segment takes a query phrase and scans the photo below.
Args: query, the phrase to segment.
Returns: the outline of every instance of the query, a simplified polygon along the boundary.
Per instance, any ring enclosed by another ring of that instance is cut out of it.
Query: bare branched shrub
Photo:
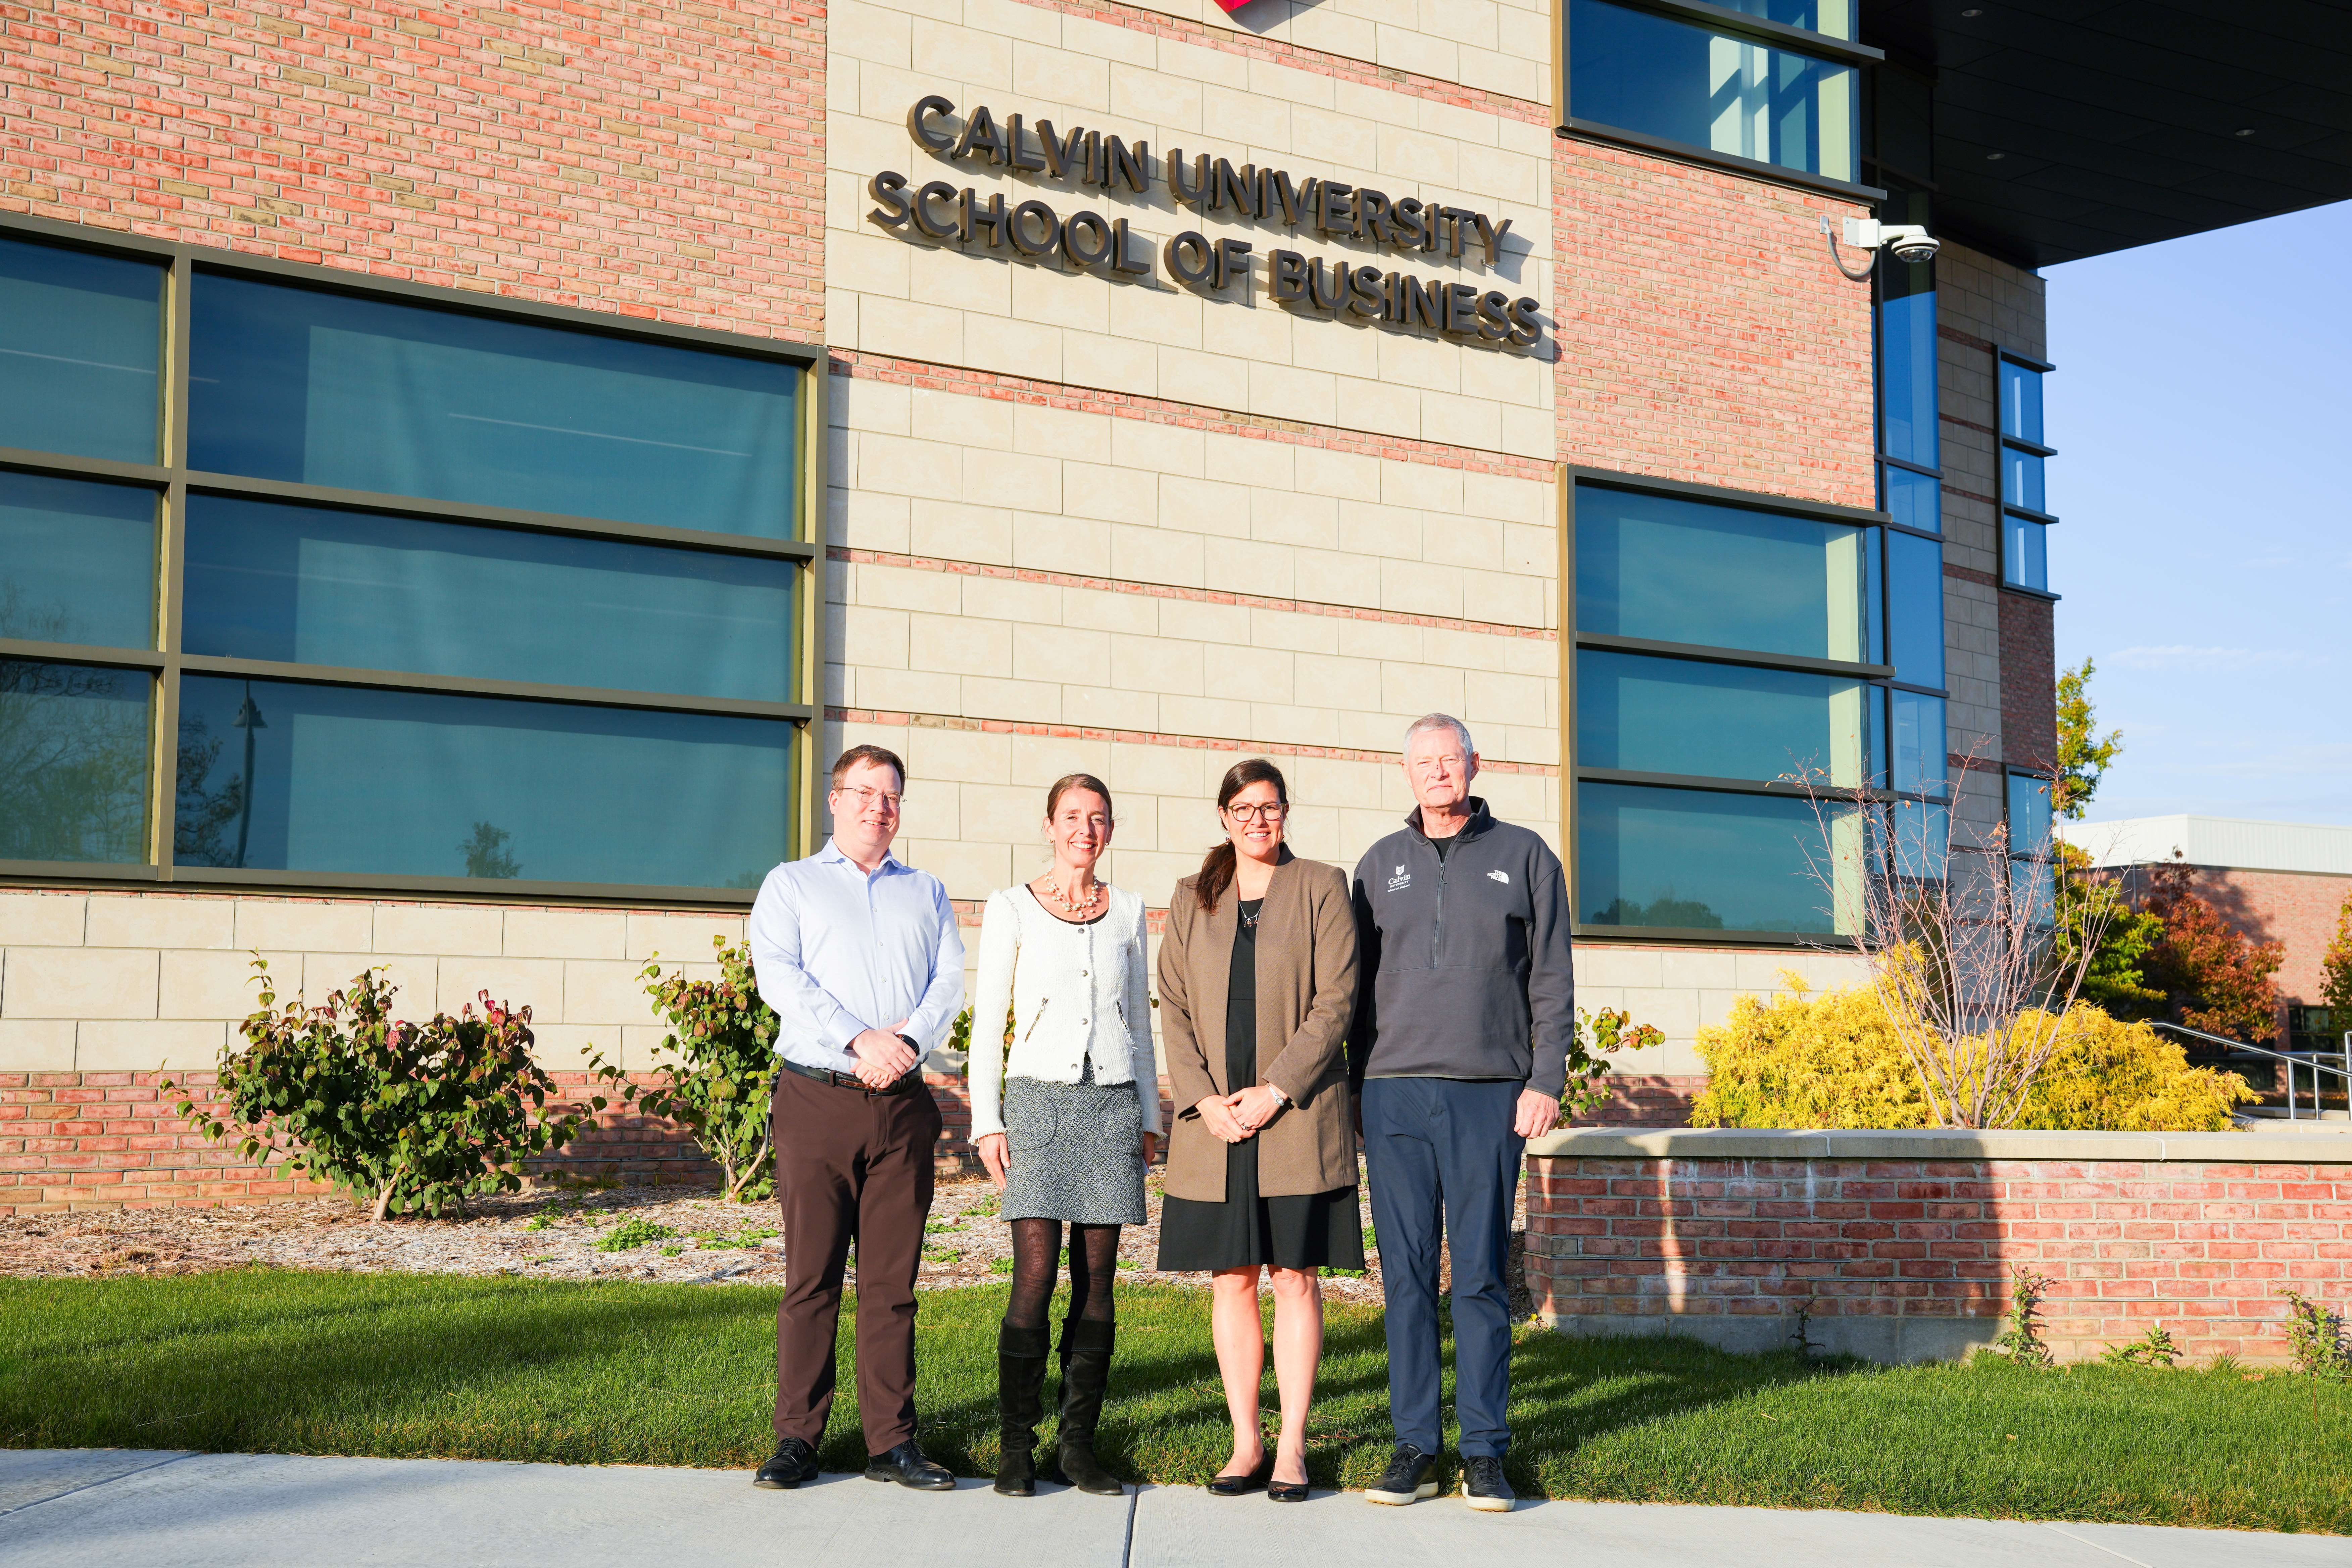
[[[1824,951],[1856,952],[1927,1101],[1932,1125],[1991,1130],[2013,1125],[2027,1107],[2034,1080],[2065,1044],[2064,1016],[2078,1000],[2101,930],[2089,930],[2073,945],[2053,940],[2053,909],[2045,878],[2061,872],[2051,830],[2012,849],[2006,823],[1963,837],[1954,808],[1897,805],[1862,788],[1830,788],[1817,773],[1794,776],[1813,805],[1822,837],[1808,850],[1810,873],[1827,895],[1839,943],[1816,942]]]

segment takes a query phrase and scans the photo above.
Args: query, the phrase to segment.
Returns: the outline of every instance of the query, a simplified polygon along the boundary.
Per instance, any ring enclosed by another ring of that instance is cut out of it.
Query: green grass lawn
[[[102,1446],[751,1468],[770,1448],[775,1292],[768,1289],[247,1270],[172,1278],[0,1282],[0,1447]],[[1536,1495],[2352,1531],[2352,1388],[2284,1375],[2083,1367],[2039,1373],[2000,1363],[1900,1369],[1718,1353],[1684,1341],[1583,1342],[1523,1330],[1514,1402],[1513,1483]],[[1102,1447],[1124,1472],[1173,1484],[1205,1480],[1224,1456],[1229,1435],[1207,1333],[1205,1293],[1174,1288],[1121,1286],[1121,1344]],[[987,1473],[995,1460],[993,1352],[1002,1290],[927,1292],[921,1309],[923,1438],[930,1452],[963,1473]],[[1379,1314],[1334,1305],[1310,1466],[1318,1484],[1361,1487],[1377,1474],[1390,1447]],[[824,1447],[828,1468],[862,1465],[845,1331],[844,1385]]]

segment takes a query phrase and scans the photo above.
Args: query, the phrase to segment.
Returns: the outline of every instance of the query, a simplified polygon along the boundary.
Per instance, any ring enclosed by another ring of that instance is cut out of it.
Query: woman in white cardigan
[[[1145,1222],[1143,1175],[1153,1156],[1160,1121],[1147,982],[1145,909],[1139,897],[1097,880],[1095,869],[1114,828],[1109,789],[1092,775],[1070,774],[1050,788],[1045,826],[1055,861],[1044,877],[991,896],[983,916],[968,1071],[974,1139],[982,1160],[1003,1194],[1002,1215],[1012,1226],[1015,1270],[1000,1340],[1001,1458],[994,1489],[1008,1496],[1034,1496],[1035,1438],[1049,1345],[1046,1314],[1067,1222],[1071,1297],[1060,1343],[1062,1379],[1056,1446],[1061,1474],[1080,1490],[1115,1496],[1124,1489],[1092,1451],[1115,1340],[1112,1290],[1121,1226]]]

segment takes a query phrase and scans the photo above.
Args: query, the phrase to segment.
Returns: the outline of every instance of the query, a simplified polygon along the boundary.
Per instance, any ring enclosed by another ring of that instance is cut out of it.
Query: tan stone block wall
[[[1118,12],[1115,24],[1010,0],[927,5],[913,0],[845,0],[831,12],[827,149],[827,337],[835,347],[1548,459],[1554,456],[1549,348],[1504,352],[1290,313],[1264,297],[1265,252],[1276,246],[1530,295],[1551,309],[1549,110],[1500,99],[1485,110],[1336,73],[1334,62],[1293,51],[1276,60],[1164,37]],[[1475,245],[1462,258],[1326,243],[1273,222],[1237,223],[1175,205],[1160,174],[1166,154],[1180,149],[1423,196],[1512,220],[1493,271]],[[980,247],[939,246],[873,225],[866,181],[883,169],[1018,201],[1040,198],[1064,216],[1085,207],[1131,222],[1133,246],[1154,249],[1153,277],[1119,283]],[[928,93],[1064,128],[1081,123],[1150,145],[1154,179],[1149,193],[1109,193],[931,154],[911,140],[904,121],[910,105]],[[1255,243],[1253,282],[1208,300],[1175,284],[1156,255],[1161,240],[1184,229]],[[1026,467],[1010,458],[994,472],[1015,484]]]
[[[592,1047],[631,1069],[648,1068],[664,1034],[642,990],[641,971],[657,951],[664,966],[712,975],[710,937],[741,940],[742,918],[718,913],[532,908],[357,899],[284,899],[185,891],[58,892],[0,889],[0,1071],[142,1071],[209,1068],[257,1003],[253,958],[263,957],[282,1000],[299,993],[318,1003],[363,969],[381,966],[397,991],[401,1016],[457,1011],[487,989],[497,1001],[531,1007],[539,1058],[552,1068],[577,1068]]]

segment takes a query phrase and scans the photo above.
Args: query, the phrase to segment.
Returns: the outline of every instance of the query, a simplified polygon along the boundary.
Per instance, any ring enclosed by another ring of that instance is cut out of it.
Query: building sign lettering
[[[1171,149],[1159,168],[1173,203],[1198,214],[1268,223],[1407,256],[1417,253],[1457,261],[1475,249],[1489,269],[1497,266],[1511,220],[1426,199],[1250,164],[1236,169],[1227,158]],[[871,222],[906,236],[1010,252],[1024,259],[1117,278],[1151,278],[1156,271],[1150,246],[1129,236],[1128,220],[1084,208],[1065,217],[1043,199],[1014,201],[939,179],[914,184],[902,172],[882,171],[868,181]],[[1542,342],[1538,300],[1393,268],[1319,258],[1276,247],[1266,251],[1264,285],[1274,302],[1304,315],[1366,321],[1401,330],[1424,328],[1468,343],[1528,349]],[[916,142],[945,160],[980,162],[1109,194],[1149,195],[1155,166],[1149,143],[1077,126],[1062,132],[1051,122],[975,106],[957,130],[952,101],[929,94],[911,106],[905,123]],[[1253,243],[1186,229],[1163,242],[1158,258],[1169,277],[1193,292],[1215,296],[1254,279]]]

